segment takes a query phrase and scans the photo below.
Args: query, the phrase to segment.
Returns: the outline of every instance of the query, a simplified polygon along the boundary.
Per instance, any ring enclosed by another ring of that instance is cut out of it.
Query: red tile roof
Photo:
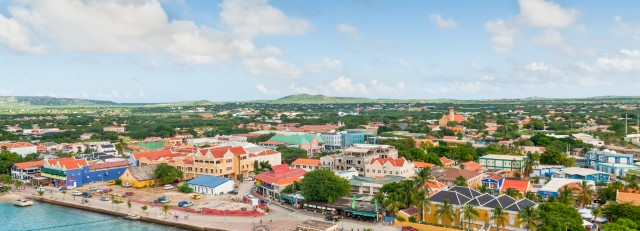
[[[371,159],[370,163],[369,163],[370,165],[376,163],[376,162],[380,164],[381,165],[383,165],[387,163],[391,163],[394,167],[399,167],[403,166],[406,160],[402,157],[400,158],[395,159],[393,158],[383,158],[385,159],[379,158],[375,158]]]
[[[516,189],[517,190],[522,193],[524,193],[528,192],[529,187],[530,183],[528,180],[508,179],[505,179],[503,182],[501,189],[501,191],[505,191],[510,188]]]
[[[444,175],[440,178],[443,180],[454,180],[459,176],[461,176],[466,180],[476,177],[482,174],[476,171],[466,170],[464,170],[451,168],[444,171]]]
[[[503,177],[498,175],[492,175],[485,177],[491,179],[496,180],[498,181],[503,179]]]
[[[478,171],[483,169],[482,165],[479,164],[473,161],[470,161],[460,164],[464,166],[464,169],[475,171]]]
[[[67,169],[67,170],[80,168],[84,166],[87,166],[88,164],[86,160],[82,159],[77,160],[73,158],[63,158],[59,159],[55,159],[47,160],[48,164],[51,166],[55,166],[60,165],[60,167]]]
[[[443,165],[446,166],[449,164],[455,163],[455,161],[449,159],[443,156],[444,157],[441,157],[439,158]]]
[[[282,186],[282,185],[286,185],[290,184],[294,182],[300,182],[301,180],[301,178],[299,177],[288,177],[290,178],[280,179],[275,181],[274,184]]]
[[[170,149],[163,149],[161,150],[149,152],[145,152],[134,154],[133,153],[134,159],[138,160],[144,157],[148,159],[155,159],[163,157],[169,157],[175,155]]]
[[[414,163],[414,167],[417,168],[421,168],[432,167],[436,166],[434,164],[425,162],[417,161],[412,162]]]
[[[14,143],[0,143],[0,148],[2,147],[6,147],[7,149],[18,148],[31,147],[36,146],[30,143],[24,142],[16,142]]]
[[[297,165],[314,166],[319,166],[320,164],[320,160],[316,159],[299,158],[295,160],[291,165]]]
[[[38,161],[24,162],[19,163],[15,163],[14,165],[19,168],[22,169],[26,169],[36,167],[40,167],[44,166],[44,161],[42,160]]]
[[[272,166],[272,171],[262,173],[255,176],[254,178],[260,181],[270,184],[275,184],[279,180],[284,180],[288,178],[301,177],[307,172],[303,169],[296,168],[291,170],[287,164],[280,165]]]

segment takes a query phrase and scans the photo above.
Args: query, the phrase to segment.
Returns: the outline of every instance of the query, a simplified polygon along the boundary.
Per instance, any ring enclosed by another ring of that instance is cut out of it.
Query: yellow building
[[[146,165],[142,166],[138,166],[132,167],[127,168],[123,174],[119,178],[123,184],[127,183],[131,184],[132,187],[136,188],[151,187],[157,184],[156,178],[154,176],[155,165]]]
[[[429,198],[431,201],[431,207],[426,207],[424,212],[425,216],[425,222],[433,224],[444,225],[450,227],[462,227],[466,228],[468,224],[466,219],[461,219],[461,208],[466,204],[472,204],[479,213],[479,216],[471,220],[471,228],[489,230],[496,227],[495,221],[491,218],[493,209],[497,207],[502,207],[507,212],[505,226],[500,228],[500,230],[526,230],[526,226],[518,221],[517,214],[520,210],[530,206],[538,206],[535,202],[525,198],[520,200],[516,200],[506,195],[496,197],[489,194],[483,194],[474,189],[466,187],[455,186],[447,190],[440,191]],[[443,204],[446,199],[453,207],[454,217],[451,219],[438,215],[438,208]]]

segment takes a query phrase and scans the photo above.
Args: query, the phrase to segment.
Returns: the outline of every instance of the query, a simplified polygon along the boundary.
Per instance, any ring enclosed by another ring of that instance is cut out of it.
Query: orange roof
[[[274,184],[282,186],[282,185],[286,185],[290,184],[294,182],[300,182],[301,180],[301,178],[297,177],[289,177],[291,178],[280,179],[275,181]]]
[[[503,182],[501,189],[501,191],[505,191],[510,188],[516,189],[517,190],[522,193],[524,193],[528,192],[530,184],[531,183],[527,180],[507,179],[506,178]]]
[[[464,169],[466,169],[474,171],[478,171],[484,168],[479,164],[473,161],[469,161],[461,164],[462,165],[464,166]]]
[[[280,145],[284,144],[283,142],[269,141],[264,141],[266,142],[262,142],[261,144],[270,145]]]
[[[434,164],[425,162],[417,161],[412,162],[414,163],[414,167],[417,168],[421,168],[432,167],[436,166]]]
[[[446,140],[456,140],[459,138],[456,136],[443,136],[443,139]]]
[[[499,180],[503,179],[503,177],[498,175],[491,175],[484,178],[487,178],[499,181]]]
[[[145,152],[134,154],[133,155],[136,160],[138,160],[144,157],[148,159],[164,157],[166,157],[174,155],[170,149],[163,149],[161,150],[149,152]]]
[[[454,163],[455,161],[449,159],[443,156],[443,157],[438,158],[441,160],[442,164],[446,166],[448,164]]]
[[[619,203],[627,203],[627,202],[637,206],[640,206],[640,190],[637,190],[626,188],[618,191],[617,192],[616,201]]]
[[[48,164],[52,166],[54,166],[61,165],[59,166],[68,170],[71,169],[76,169],[85,166],[89,165],[88,164],[86,160],[82,159],[77,160],[73,158],[62,158],[60,159],[54,159],[48,160]]]
[[[405,161],[406,160],[403,157],[395,159],[393,158],[383,158],[385,159],[379,158],[372,158],[369,164],[373,164],[376,162],[377,162],[381,165],[383,165],[387,163],[391,163],[392,165],[396,167],[400,167],[404,165]]]
[[[320,160],[316,159],[299,158],[295,160],[291,165],[297,165],[314,166],[319,166],[320,164]]]
[[[38,161],[33,161],[29,162],[15,163],[14,165],[19,168],[22,169],[26,169],[36,167],[40,167],[44,166],[44,161],[42,160]]]
[[[45,151],[46,150],[46,146],[42,145],[38,145],[37,148],[38,151]]]

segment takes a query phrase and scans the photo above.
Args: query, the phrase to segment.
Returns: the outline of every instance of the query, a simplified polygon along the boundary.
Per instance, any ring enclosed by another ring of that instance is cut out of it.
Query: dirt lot
[[[117,194],[122,195],[126,192],[134,192],[133,196],[124,198],[125,202],[129,198],[139,201],[151,202],[161,196],[165,196],[172,200],[168,205],[177,206],[178,202],[185,200],[188,201],[192,201],[197,207],[218,209],[237,210],[244,208],[250,209],[251,206],[242,202],[242,194],[236,195],[224,194],[226,195],[209,195],[199,194],[202,198],[198,200],[191,199],[191,196],[195,194],[195,193],[186,194],[178,191],[176,188],[169,190],[164,190],[162,185],[152,188],[127,188],[116,185],[107,186],[107,182],[93,182],[95,183],[86,184],[82,187],[77,188],[69,191],[76,191],[85,192],[90,187],[100,188],[105,187],[113,189],[113,192],[108,194]],[[101,195],[92,190],[95,199]],[[246,182],[242,184],[247,184],[251,182]]]

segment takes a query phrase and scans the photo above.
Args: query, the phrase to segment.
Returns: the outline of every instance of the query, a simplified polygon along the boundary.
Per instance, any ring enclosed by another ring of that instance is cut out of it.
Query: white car
[[[124,187],[131,187],[132,185],[128,182],[126,182],[121,185]]]
[[[81,192],[77,191],[73,191],[72,194],[74,196],[80,196],[83,194]]]
[[[67,186],[67,190],[75,189],[77,187],[72,185],[71,186]]]
[[[168,185],[164,185],[164,190],[169,190],[174,189],[174,186],[170,184],[166,184]]]
[[[250,176],[246,178],[245,177],[244,181],[253,181],[254,179],[254,178]]]
[[[35,190],[38,192],[43,192],[46,190],[42,187],[39,187]]]

